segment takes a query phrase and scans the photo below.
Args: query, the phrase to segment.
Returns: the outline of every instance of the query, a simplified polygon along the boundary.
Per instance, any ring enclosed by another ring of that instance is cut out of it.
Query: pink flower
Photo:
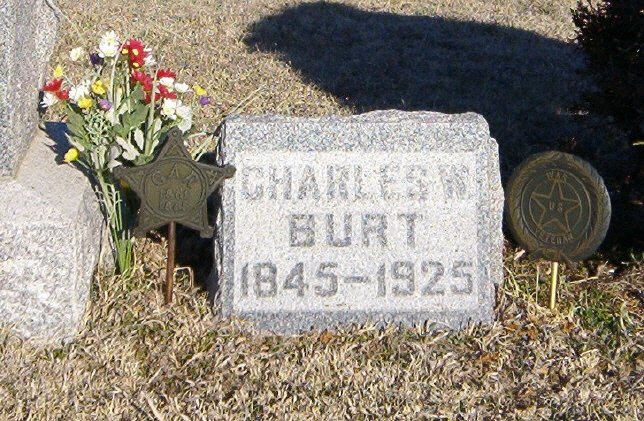
[[[64,100],[68,100],[69,98],[69,90],[60,90],[56,92],[56,95],[59,99]]]
[[[176,78],[176,73],[170,69],[159,69],[156,74],[157,80],[161,80],[163,78],[168,78],[173,80],[173,82]]]
[[[177,93],[169,90],[166,86],[162,85],[157,86],[159,97],[166,99],[177,99]]]

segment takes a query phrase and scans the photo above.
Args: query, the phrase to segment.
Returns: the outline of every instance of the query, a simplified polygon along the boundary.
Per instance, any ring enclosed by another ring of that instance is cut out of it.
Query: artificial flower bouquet
[[[130,272],[134,264],[133,245],[130,232],[134,211],[126,189],[113,176],[113,169],[119,165],[134,166],[145,164],[153,159],[166,132],[176,126],[185,133],[192,128],[193,110],[197,105],[206,106],[210,101],[205,90],[196,84],[192,89],[187,84],[179,82],[174,71],[157,67],[150,48],[137,39],[120,40],[114,31],[110,31],[101,37],[97,50],[89,54],[81,46],[70,51],[71,66],[86,66],[85,75],[76,85],[67,79],[60,65],[55,68],[53,79],[42,87],[43,95],[42,106],[47,108],[57,104],[62,105],[67,118],[68,138],[72,146],[65,155],[65,162],[76,162],[87,168],[95,179],[98,195],[110,234],[117,268],[123,275]]]

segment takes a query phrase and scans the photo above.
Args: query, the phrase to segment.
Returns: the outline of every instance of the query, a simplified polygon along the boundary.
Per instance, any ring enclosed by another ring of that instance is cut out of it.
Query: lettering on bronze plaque
[[[515,170],[510,179],[506,191],[506,202],[509,227],[520,245],[537,257],[543,257],[549,260],[562,262],[583,260],[596,251],[604,238],[610,221],[611,209],[608,193],[600,176],[590,164],[578,157],[560,152],[546,152],[529,157]]]
[[[218,167],[195,162],[184,146],[181,131],[175,128],[169,132],[166,142],[156,159],[151,163],[136,167],[118,167],[114,171],[116,177],[125,180],[141,200],[141,204],[134,233],[138,236],[144,236],[148,231],[158,228],[171,222],[175,222],[199,231],[203,237],[212,236],[213,228],[208,226],[207,211],[207,198],[225,179],[233,176],[235,169],[231,166]]]

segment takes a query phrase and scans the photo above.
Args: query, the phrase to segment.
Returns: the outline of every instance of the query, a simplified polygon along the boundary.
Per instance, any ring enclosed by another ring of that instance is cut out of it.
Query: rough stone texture
[[[86,177],[79,171],[69,166],[56,165],[56,151],[62,147],[41,132],[34,138],[38,117],[38,89],[43,84],[49,58],[56,39],[58,20],[52,7],[45,0],[1,0],[0,5],[0,203],[4,203],[0,208],[0,324],[11,327],[23,337],[49,341],[69,338],[74,335],[88,300],[89,288],[99,249],[102,219],[95,196]]]
[[[97,201],[86,176],[78,170],[68,165],[58,165],[55,161],[55,142],[40,132],[32,142],[14,179],[0,182],[0,225],[0,324],[13,328],[20,336],[45,341],[51,341],[71,338],[75,333],[88,301],[89,288],[100,245],[102,220]]]
[[[47,63],[56,39],[58,20],[53,11],[44,0],[1,0],[0,5],[0,178],[13,175],[16,171],[21,160],[33,136],[38,120],[38,88],[42,86]]]
[[[294,118],[275,116],[232,116],[224,122],[225,161],[238,167],[235,178],[223,186],[223,269],[220,298],[224,315],[251,319],[259,329],[288,334],[315,328],[330,328],[349,322],[431,323],[456,329],[467,322],[487,322],[493,318],[494,284],[502,281],[502,219],[503,199],[496,142],[491,137],[484,117],[471,113],[454,115],[425,112],[380,111],[349,117]]]

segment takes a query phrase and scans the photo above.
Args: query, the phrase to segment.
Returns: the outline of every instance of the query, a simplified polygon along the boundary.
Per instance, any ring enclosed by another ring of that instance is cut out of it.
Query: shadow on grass
[[[499,142],[502,178],[506,180],[515,166],[530,154],[546,150],[558,149],[576,153],[590,161],[607,180],[609,186],[619,182],[625,169],[621,164],[624,144],[614,147],[620,140],[606,141],[610,136],[601,123],[574,111],[581,93],[588,88],[588,82],[580,73],[584,67],[582,54],[574,45],[524,30],[497,25],[424,16],[409,16],[367,11],[336,3],[316,2],[289,7],[256,22],[248,28],[244,41],[250,51],[275,54],[299,73],[308,82],[319,86],[357,113],[380,109],[425,110],[453,113],[473,111],[484,116],[490,125],[491,134]],[[203,262],[205,255],[202,248],[196,260]],[[196,256],[190,248],[185,256]],[[209,291],[217,287],[209,284]]]
[[[593,164],[604,178],[613,196],[614,220],[609,243],[628,248],[639,243],[628,226],[641,210],[625,207],[619,194],[630,164],[626,139],[610,128],[605,120],[577,112],[581,96],[591,86],[584,74],[583,53],[573,44],[545,37],[529,31],[499,25],[426,16],[413,16],[367,11],[336,3],[316,2],[283,9],[252,24],[244,41],[250,50],[274,54],[298,71],[305,80],[318,86],[358,113],[379,109],[426,110],[450,113],[473,111],[482,115],[489,122],[491,134],[499,144],[502,178],[505,182],[515,167],[530,154],[547,150],[561,150],[579,155]]]
[[[285,9],[275,15],[266,17],[252,25],[244,41],[251,50],[275,53],[308,80],[335,96],[344,104],[359,112],[381,109],[427,110],[451,113],[474,111],[484,116],[490,125],[491,134],[499,141],[504,179],[519,161],[531,153],[554,148],[571,138],[580,136],[575,120],[580,119],[568,110],[575,101],[583,83],[577,73],[583,66],[583,59],[574,46],[527,31],[498,25],[423,16],[410,16],[365,11],[341,4],[318,2]]]

